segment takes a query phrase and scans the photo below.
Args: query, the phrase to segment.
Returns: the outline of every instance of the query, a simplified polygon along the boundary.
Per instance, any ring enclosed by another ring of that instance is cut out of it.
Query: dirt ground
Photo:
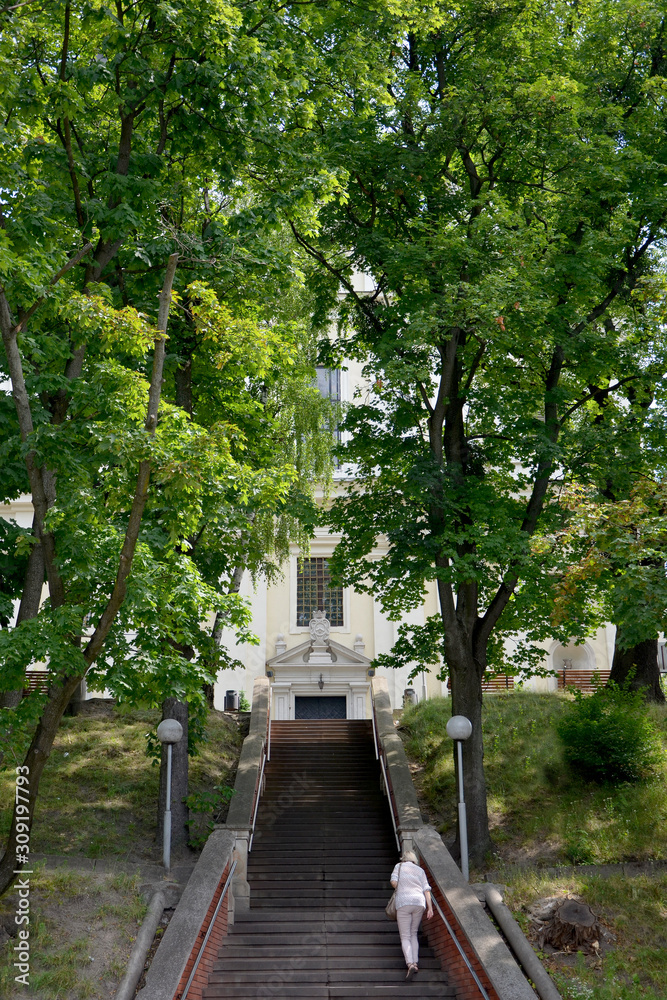
[[[14,951],[16,944],[14,916],[18,899],[14,893],[2,900],[0,915],[0,941],[3,945],[0,960],[0,994],[4,1000],[83,1000],[112,1000],[123,973],[138,929],[146,909],[139,888],[141,877],[124,874],[90,874],[68,869],[40,869],[31,878],[30,907],[30,969],[28,986],[15,982]]]

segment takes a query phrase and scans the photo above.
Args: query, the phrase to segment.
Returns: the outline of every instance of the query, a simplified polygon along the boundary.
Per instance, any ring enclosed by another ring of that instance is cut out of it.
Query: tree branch
[[[50,279],[48,287],[53,287],[68,271],[82,260],[92,248],[92,244],[88,243],[72,258]],[[37,310],[46,298],[46,293],[42,294],[27,311],[21,315],[18,322],[14,328],[15,335],[23,331],[27,322]],[[4,290],[0,294],[4,295]]]
[[[566,411],[560,420],[561,427],[567,419],[571,415],[586,402],[594,397],[599,390],[596,387],[596,390],[589,392]],[[605,394],[608,395],[625,384],[638,378],[636,374],[620,380],[613,385],[604,390]]]
[[[140,463],[135,491],[119,562],[115,584],[107,605],[84,651],[84,658],[88,664],[92,664],[100,653],[115,618],[125,598],[127,586],[147,498],[152,464],[147,458]],[[165,353],[166,333],[174,277],[178,260],[178,254],[172,254],[169,259],[160,298],[158,321],[158,329],[161,335],[156,339],[145,429],[151,436],[155,436],[159,403],[161,394]]]
[[[311,256],[325,267],[331,274],[335,276],[353,298],[360,309],[378,331],[382,332],[383,328],[373,310],[368,308],[368,300],[357,293],[352,284],[341,272],[331,265],[324,254],[314,248],[297,229],[293,222],[289,219],[289,224],[296,240],[307,252]]]

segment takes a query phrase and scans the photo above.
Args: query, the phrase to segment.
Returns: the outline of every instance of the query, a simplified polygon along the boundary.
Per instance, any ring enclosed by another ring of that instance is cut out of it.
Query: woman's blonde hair
[[[402,854],[401,859],[402,862],[410,862],[418,866],[418,860],[416,855],[413,851],[409,850],[405,850]]]

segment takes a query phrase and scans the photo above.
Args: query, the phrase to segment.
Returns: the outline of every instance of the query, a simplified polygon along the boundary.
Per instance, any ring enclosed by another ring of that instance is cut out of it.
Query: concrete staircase
[[[391,892],[389,878],[398,855],[388,807],[380,786],[380,769],[374,754],[371,723],[355,721],[273,722],[270,760],[266,769],[266,790],[261,799],[254,842],[248,868],[251,897],[251,911],[238,915],[204,991],[205,1000],[256,998],[306,998],[310,1000],[333,1000],[337,998],[456,998],[429,947],[420,947],[420,973],[408,982],[396,924],[386,919],[384,908]]]

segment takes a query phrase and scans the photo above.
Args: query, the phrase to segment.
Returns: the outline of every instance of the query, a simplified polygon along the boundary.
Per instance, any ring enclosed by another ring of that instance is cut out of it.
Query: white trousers
[[[406,965],[418,964],[418,930],[421,922],[425,907],[417,905],[397,907],[397,920],[401,943]]]

